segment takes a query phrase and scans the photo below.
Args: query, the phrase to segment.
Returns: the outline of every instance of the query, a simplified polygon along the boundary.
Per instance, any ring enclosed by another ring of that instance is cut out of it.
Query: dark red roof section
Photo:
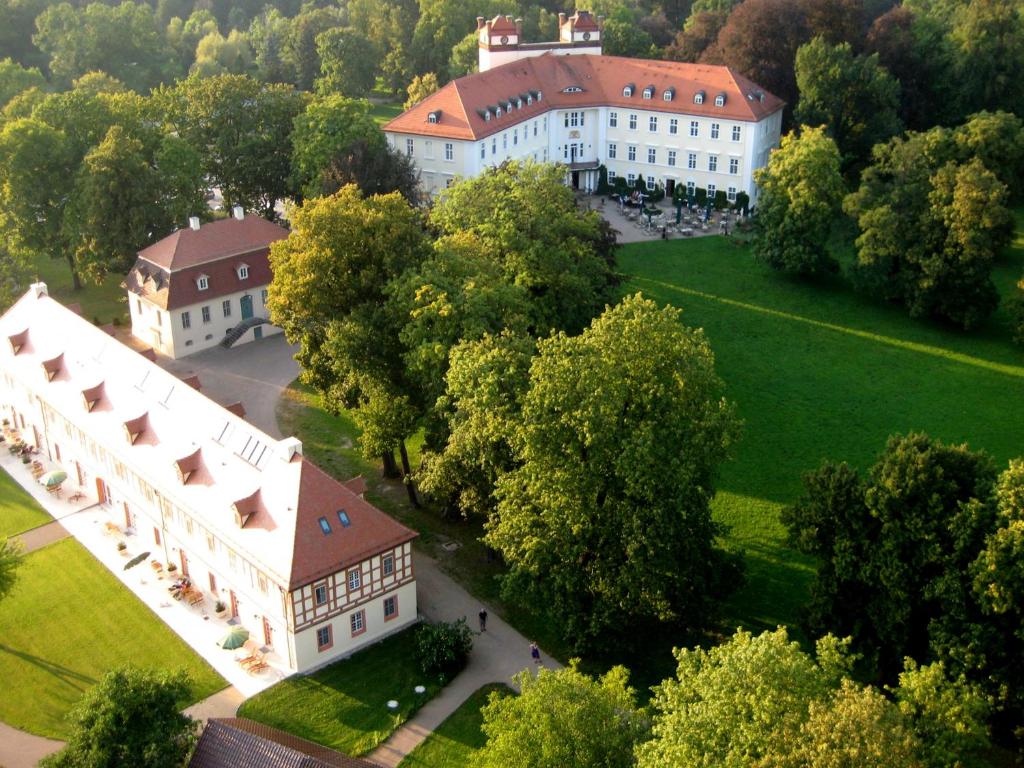
[[[412,540],[417,534],[374,507],[310,462],[302,458],[292,568],[289,589],[295,589],[380,552]],[[318,521],[322,516],[326,519],[331,529],[331,534],[324,534]],[[337,513],[344,509],[351,524],[343,528]]]
[[[190,768],[379,768],[375,763],[351,757],[263,724],[244,718],[212,718],[207,722],[189,764]]]
[[[179,230],[139,252],[139,257],[172,273],[180,269],[184,269],[231,256],[241,255],[267,248],[270,243],[288,236],[287,230],[259,216],[246,216],[241,219],[229,218],[204,224],[196,230],[187,227]]]
[[[268,257],[269,249],[265,248],[257,251],[172,272],[169,276],[158,267],[140,257],[129,273],[126,282],[127,290],[146,298],[165,310],[171,310],[212,301],[243,290],[259,290],[270,284],[273,276]],[[239,278],[237,269],[242,264],[248,265],[248,277],[244,280]],[[208,289],[199,290],[198,279],[204,275],[208,278]],[[155,273],[161,273],[162,280],[152,279]]]

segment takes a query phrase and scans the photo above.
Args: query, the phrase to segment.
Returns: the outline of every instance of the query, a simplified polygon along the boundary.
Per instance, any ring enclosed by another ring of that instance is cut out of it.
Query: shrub
[[[724,190],[717,190],[714,199],[714,205],[717,210],[723,210],[729,207],[729,203],[726,191]]]
[[[1017,285],[1014,294],[1007,303],[1007,307],[1011,318],[1011,326],[1014,336],[1014,341],[1024,346],[1024,278]]]
[[[607,195],[612,191],[612,187],[609,185],[607,177],[607,168],[603,165],[599,165],[599,178],[595,192],[599,195]]]
[[[464,618],[452,623],[425,623],[416,630],[415,638],[418,660],[422,670],[427,676],[437,676],[442,685],[456,676],[465,666],[473,643],[471,631]]]
[[[119,327],[122,323],[121,317],[119,316],[114,316],[112,322],[113,326],[115,327]]]
[[[697,187],[695,190],[695,203],[699,206],[704,206],[707,202],[707,191],[705,188]]]
[[[627,182],[625,178],[621,176],[617,176],[614,181],[613,186],[614,191],[620,195],[629,193],[628,186]]]
[[[745,192],[741,191],[737,193],[734,207],[736,210],[741,212],[745,215],[748,213],[750,200],[749,195]]]
[[[649,200],[652,202],[657,202],[661,200],[665,197],[664,189],[659,185],[656,184],[652,190],[650,190],[650,195]]]

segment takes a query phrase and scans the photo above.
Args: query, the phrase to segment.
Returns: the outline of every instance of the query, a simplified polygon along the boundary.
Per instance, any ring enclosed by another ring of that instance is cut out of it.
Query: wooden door
[[[181,571],[183,576],[188,577],[189,575],[188,565],[188,561],[186,553],[184,549],[180,550]]]
[[[153,528],[154,540],[155,544],[158,548],[161,544],[161,539],[160,532],[159,528],[155,527]]]
[[[272,628],[267,618],[264,616],[262,620],[265,645],[269,647],[273,647],[272,636]]]
[[[123,502],[123,507],[125,518],[125,524],[126,528],[134,528],[132,516],[129,506],[127,502]]]
[[[238,616],[238,605],[237,598],[233,590],[229,590],[229,600],[231,615],[232,619]]]
[[[109,501],[109,497],[106,485],[102,478],[97,477],[96,481],[97,499],[100,504],[107,504]]]
[[[209,581],[209,585],[211,593],[215,593],[218,591],[216,581],[215,575],[210,571],[208,574]]]

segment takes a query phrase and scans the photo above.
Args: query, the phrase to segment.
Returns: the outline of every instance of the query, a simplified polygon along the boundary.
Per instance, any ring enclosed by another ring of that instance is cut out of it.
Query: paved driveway
[[[226,349],[218,347],[178,360],[158,357],[157,363],[181,378],[198,374],[202,393],[224,406],[240,401],[245,408],[247,420],[273,437],[281,438],[276,419],[276,406],[281,393],[299,374],[299,367],[293,357],[298,348],[287,343],[282,333],[256,341]]]

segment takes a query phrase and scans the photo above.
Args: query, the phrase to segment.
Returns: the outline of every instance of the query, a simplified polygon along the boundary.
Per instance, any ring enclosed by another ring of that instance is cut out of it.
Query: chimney
[[[237,220],[244,220],[244,210],[242,206],[235,205],[232,209],[233,217]]]
[[[297,455],[302,455],[303,451],[301,441],[294,437],[290,437],[278,441],[276,453],[283,462],[288,463]]]
[[[505,19],[508,22],[512,22],[513,20],[513,16],[511,15],[507,15],[506,14]]]
[[[559,27],[563,26],[566,22],[566,13],[562,12],[558,13]]]
[[[481,16],[476,17],[477,27],[477,31],[483,29],[485,25],[485,17]]]
[[[197,231],[200,229],[200,220],[198,216],[189,217],[189,225],[190,229]]]
[[[38,282],[30,285],[30,290],[36,299],[48,296],[48,291],[46,283],[42,282]]]

